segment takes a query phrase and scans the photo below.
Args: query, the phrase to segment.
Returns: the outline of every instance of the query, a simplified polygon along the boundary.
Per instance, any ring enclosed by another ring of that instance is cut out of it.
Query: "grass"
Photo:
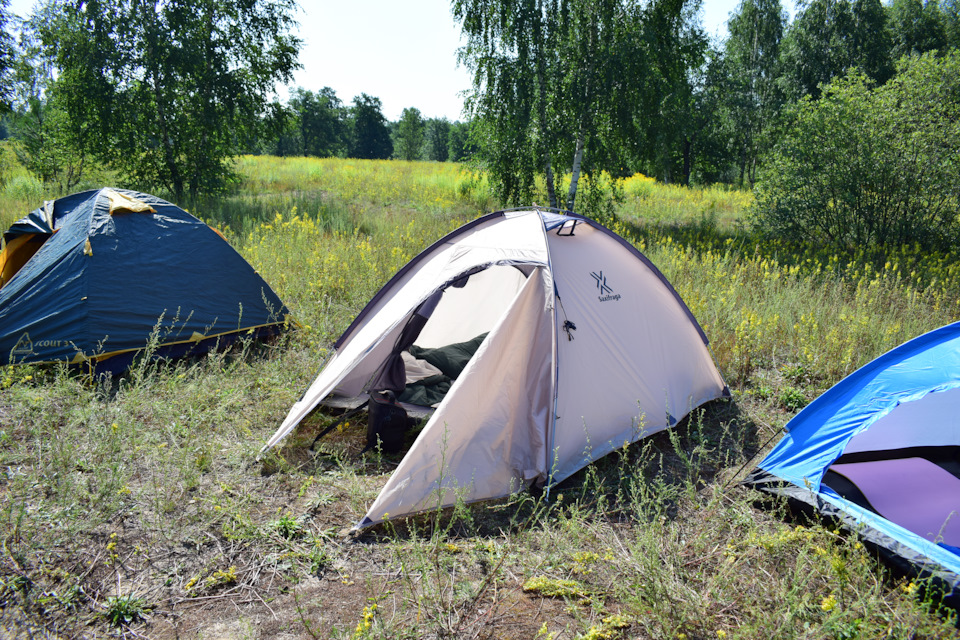
[[[159,367],[139,367],[124,379],[94,384],[56,368],[5,367],[0,375],[0,636],[72,637],[391,638],[757,638],[958,637],[956,629],[918,582],[887,570],[858,540],[823,523],[792,520],[780,502],[757,509],[758,494],[737,485],[735,475],[797,410],[845,374],[906,339],[956,319],[960,277],[951,256],[922,256],[908,248],[894,255],[829,256],[809,247],[785,247],[757,242],[741,230],[749,194],[719,189],[695,190],[659,185],[638,175],[626,183],[617,228],[661,268],[700,320],[735,398],[705,406],[675,428],[609,455],[563,482],[547,496],[535,491],[377,527],[354,539],[340,533],[362,516],[398,460],[389,456],[361,455],[364,425],[354,424],[328,436],[315,457],[305,452],[324,416],[314,416],[261,464],[255,454],[320,370],[330,345],[380,286],[416,253],[466,220],[494,208],[483,178],[445,164],[261,158],[241,158],[242,184],[231,196],[192,205],[193,212],[224,227],[232,243],[270,282],[304,326],[276,343]],[[40,188],[27,203],[12,189],[0,192],[0,218],[6,225],[51,196]]]

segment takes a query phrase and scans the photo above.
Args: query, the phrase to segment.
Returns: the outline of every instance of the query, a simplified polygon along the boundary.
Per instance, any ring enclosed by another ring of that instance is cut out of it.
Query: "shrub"
[[[901,59],[898,75],[885,85],[874,89],[865,75],[853,72],[825,87],[821,100],[804,99],[799,102],[789,124],[762,171],[752,215],[755,226],[769,236],[827,245],[840,250],[852,250],[873,245],[890,246],[917,244],[926,247],[948,247],[957,233],[960,204],[960,52],[940,58],[929,55]]]
[[[27,201],[33,203],[42,203],[43,197],[45,193],[45,189],[42,183],[32,176],[17,176],[5,183],[4,190],[4,196],[12,200]]]

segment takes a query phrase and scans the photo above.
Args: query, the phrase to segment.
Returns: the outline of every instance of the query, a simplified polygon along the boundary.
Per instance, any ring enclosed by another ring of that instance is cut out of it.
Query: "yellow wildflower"
[[[836,608],[837,602],[835,595],[831,594],[823,599],[821,603],[821,609],[826,612],[829,612]]]

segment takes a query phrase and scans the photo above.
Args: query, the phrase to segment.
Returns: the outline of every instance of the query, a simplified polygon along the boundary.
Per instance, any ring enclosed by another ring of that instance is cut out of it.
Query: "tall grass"
[[[235,193],[224,197],[205,199],[192,204],[196,214],[217,224],[230,226],[246,233],[262,222],[270,222],[276,213],[287,214],[295,209],[302,216],[320,221],[330,230],[345,231],[381,223],[385,214],[388,220],[398,215],[416,214],[420,217],[448,216],[451,211],[470,218],[485,212],[492,206],[485,177],[465,170],[456,164],[371,160],[354,160],[244,156],[237,161],[237,170],[243,179]]]
[[[655,179],[638,174],[622,180],[623,200],[618,212],[621,217],[628,219],[641,220],[648,225],[689,225],[706,220],[730,230],[736,230],[743,213],[754,202],[751,192],[718,185],[694,189],[681,186],[657,183]]]
[[[277,213],[285,215],[296,209],[302,216],[313,218],[331,229],[343,231],[351,230],[368,218],[372,221],[400,214],[447,215],[454,211],[458,216],[472,217],[495,209],[485,176],[465,169],[460,164],[324,158],[244,156],[237,159],[235,168],[241,181],[227,194],[176,203],[205,220],[245,233],[263,222],[270,222]],[[0,146],[0,159],[3,178],[0,182],[0,221],[4,227],[41,205],[43,201],[64,195],[28,174],[17,162],[9,143]],[[102,172],[95,172],[98,183],[85,183],[78,190],[100,186],[136,188],[132,185],[122,184]],[[172,195],[160,190],[155,194],[172,200]]]
[[[58,187],[52,184],[45,184],[32,175],[18,162],[15,149],[16,142],[9,140],[0,140],[0,226],[4,231],[15,221],[43,204],[44,200],[51,200],[68,194],[60,192]],[[78,192],[105,186],[116,186],[110,172],[97,167],[89,168],[78,185],[73,188],[71,192]]]
[[[5,367],[0,372],[0,633],[67,636],[383,638],[755,638],[958,637],[917,582],[889,571],[855,539],[818,522],[798,524],[775,502],[772,511],[755,508],[756,494],[735,485],[735,474],[800,406],[851,370],[902,341],[956,318],[960,275],[947,257],[924,258],[907,249],[885,259],[821,255],[816,249],[761,246],[738,226],[750,195],[721,189],[687,190],[636,177],[626,183],[616,229],[650,257],[679,291],[705,329],[718,364],[734,392],[733,401],[709,404],[672,430],[616,452],[572,476],[546,496],[536,491],[378,527],[353,540],[338,534],[362,516],[398,460],[374,454],[360,455],[364,428],[353,423],[330,435],[314,457],[305,448],[327,416],[315,414],[261,465],[254,456],[322,366],[331,344],[379,287],[412,256],[461,223],[493,207],[484,179],[453,165],[248,157],[238,161],[244,181],[235,194],[195,205],[193,212],[224,226],[231,242],[279,293],[303,326],[274,344],[163,366],[143,366],[124,379],[91,383],[60,368]],[[16,219],[6,213],[22,203],[0,193],[3,215]]]

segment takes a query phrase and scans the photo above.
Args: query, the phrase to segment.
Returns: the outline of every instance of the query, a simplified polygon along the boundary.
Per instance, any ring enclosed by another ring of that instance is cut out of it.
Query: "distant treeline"
[[[297,86],[286,103],[275,101],[269,105],[258,139],[252,140],[247,149],[251,153],[284,156],[345,157],[368,159],[398,159],[461,162],[470,159],[477,149],[469,142],[469,125],[459,121],[450,122],[447,118],[424,118],[418,108],[405,108],[398,122],[390,122],[383,116],[381,99],[364,93],[354,98],[351,105],[345,105],[329,86],[315,92]]]

